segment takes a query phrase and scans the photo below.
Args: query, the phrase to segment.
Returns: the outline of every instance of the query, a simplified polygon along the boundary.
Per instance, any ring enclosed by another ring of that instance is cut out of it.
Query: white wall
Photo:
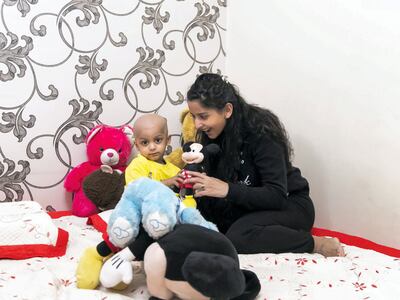
[[[229,80],[237,84],[247,100],[272,109],[281,118],[290,134],[295,150],[295,164],[299,166],[310,183],[316,208],[316,226],[358,235],[389,246],[400,248],[400,198],[398,190],[400,186],[400,47],[400,2],[396,0],[335,0],[329,1],[307,0],[300,1],[278,0],[258,1],[230,1],[228,8],[228,30],[227,35],[228,55],[226,63]]]

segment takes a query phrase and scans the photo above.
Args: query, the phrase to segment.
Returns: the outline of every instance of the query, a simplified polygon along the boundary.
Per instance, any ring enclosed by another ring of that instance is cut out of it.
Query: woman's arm
[[[249,210],[262,210],[281,209],[285,204],[287,200],[287,167],[284,148],[267,136],[265,137],[258,139],[252,139],[250,147],[250,151],[255,170],[259,177],[260,186],[256,187],[243,184],[239,184],[229,183],[229,191],[227,195],[227,200],[231,201],[237,205],[245,208]]]
[[[229,201],[231,201],[237,205],[249,210],[260,210],[281,209],[287,200],[287,171],[284,150],[280,145],[274,142],[269,138],[265,137],[260,139],[254,140],[252,142],[250,154],[255,170],[259,177],[260,186],[256,187],[238,183],[227,183],[221,180],[196,172],[188,173],[193,176],[188,182],[194,183],[195,197],[200,197],[204,196],[220,198],[225,198]]]
[[[225,198],[228,193],[229,186],[228,183],[216,178],[208,176],[204,173],[201,173],[193,171],[187,171],[186,173],[191,176],[191,178],[184,180],[183,183],[193,183],[194,197],[201,197],[205,196],[217,198]]]

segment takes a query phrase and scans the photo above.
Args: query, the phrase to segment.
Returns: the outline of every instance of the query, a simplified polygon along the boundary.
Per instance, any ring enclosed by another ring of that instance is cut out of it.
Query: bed
[[[240,255],[241,267],[257,273],[262,285],[261,291],[257,299],[356,299],[400,299],[400,259],[371,250],[363,249],[359,247],[345,245],[346,256],[342,258],[328,258],[315,254],[272,254]],[[135,276],[132,284],[125,291],[113,291],[102,288],[95,290],[82,290],[76,288],[75,271],[79,257],[85,248],[96,245],[102,238],[102,234],[95,227],[87,224],[87,219],[64,214],[53,214],[52,222],[61,230],[68,232],[68,243],[64,255],[49,258],[45,257],[36,257],[20,260],[0,259],[0,300],[54,299],[67,300],[91,299],[102,300],[145,299],[149,298],[145,283],[145,279],[140,261],[134,263]]]

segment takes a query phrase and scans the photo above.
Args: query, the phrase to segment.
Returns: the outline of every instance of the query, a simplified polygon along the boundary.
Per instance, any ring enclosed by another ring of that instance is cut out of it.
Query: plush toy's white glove
[[[128,285],[132,281],[133,277],[133,271],[131,262],[136,258],[132,253],[129,248],[125,248],[119,252],[106,261],[103,266],[101,270],[100,277],[100,281],[103,286],[107,288],[112,288],[116,286],[122,282]]]

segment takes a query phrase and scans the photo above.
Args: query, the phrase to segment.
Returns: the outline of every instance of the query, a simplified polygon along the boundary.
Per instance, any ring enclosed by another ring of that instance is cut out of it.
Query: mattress
[[[400,299],[400,259],[370,250],[344,245],[346,257],[326,258],[317,254],[272,254],[240,255],[241,267],[256,272],[261,282],[262,288],[257,299],[267,300],[302,299],[376,299],[389,300]],[[96,290],[82,290],[76,288],[75,272],[79,258],[85,248],[97,245],[102,239],[101,233],[91,226],[86,224],[86,219],[73,216],[65,216],[53,220],[56,226],[69,232],[69,240],[66,254],[60,257],[46,258],[33,258],[22,260],[14,260],[6,259],[0,260],[0,300],[52,299],[75,300],[83,299],[88,300],[94,299],[99,300],[149,299],[142,266],[140,262],[133,262],[135,274],[132,284],[125,291],[118,291],[108,290],[101,287]]]

